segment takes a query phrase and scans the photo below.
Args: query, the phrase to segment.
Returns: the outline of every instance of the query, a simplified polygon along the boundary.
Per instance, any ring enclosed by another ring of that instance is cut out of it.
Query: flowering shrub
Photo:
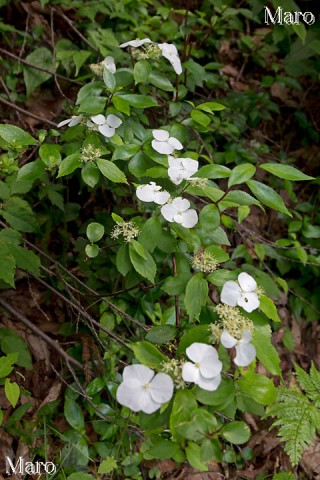
[[[237,445],[246,443],[250,437],[250,428],[242,418],[244,412],[264,414],[264,406],[272,404],[277,395],[272,376],[281,377],[280,359],[271,341],[271,322],[280,322],[272,297],[277,296],[278,288],[270,276],[249,264],[238,267],[228,254],[229,239],[225,228],[235,228],[235,218],[240,223],[249,215],[251,206],[270,207],[283,216],[291,214],[280,195],[271,187],[254,178],[257,170],[251,161],[241,162],[232,168],[213,162],[214,120],[226,107],[214,101],[196,103],[181,80],[184,66],[174,45],[144,38],[124,42],[119,47],[130,51],[126,58],[120,48],[115,48],[115,58],[109,55],[101,62],[90,66],[96,78],[80,88],[72,116],[58,124],[60,139],[59,145],[42,133],[37,140],[16,127],[0,125],[0,135],[8,151],[17,158],[24,149],[36,145],[39,149],[39,159],[27,163],[19,169],[14,181],[29,182],[23,193],[29,192],[36,181],[49,183],[50,176],[59,182],[46,195],[58,207],[65,176],[80,191],[93,190],[104,199],[102,211],[92,213],[86,224],[79,226],[79,240],[76,246],[83,269],[92,273],[94,286],[103,290],[106,276],[125,293],[124,298],[110,305],[104,298],[101,304],[101,323],[112,335],[106,341],[111,374],[102,386],[108,391],[108,407],[118,428],[126,428],[123,419],[128,419],[143,435],[139,459],[173,458],[177,462],[187,461],[195,468],[206,471],[211,460],[221,461],[225,441]],[[18,197],[8,181],[4,208],[1,213],[10,230],[37,233],[41,228],[27,201]],[[296,180],[311,179],[293,167],[265,162],[259,169],[285,179],[288,174]],[[16,263],[11,263],[11,274],[2,273],[2,279],[12,285],[15,265],[21,263],[21,256],[13,253]],[[37,275],[40,265],[32,252],[26,250],[30,264],[27,268]],[[140,295],[141,304],[127,313],[126,298],[132,294],[131,300]],[[268,375],[255,373],[256,362],[261,362]],[[129,339],[123,340],[126,322],[131,322]],[[172,64],[163,66],[162,56]],[[3,241],[9,244],[12,232]],[[70,213],[73,222],[78,216]],[[98,406],[103,410],[102,398]]]

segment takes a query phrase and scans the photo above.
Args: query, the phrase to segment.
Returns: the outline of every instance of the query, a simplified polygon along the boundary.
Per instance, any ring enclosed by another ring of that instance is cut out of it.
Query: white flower
[[[100,63],[104,66],[113,74],[116,72],[116,67],[114,59],[112,56],[106,56],[104,60]]]
[[[71,127],[77,125],[82,121],[83,117],[82,115],[75,116],[75,115],[70,118],[61,122],[57,125],[58,128],[64,126],[64,125],[68,125],[68,127]]]
[[[141,200],[145,202],[154,202],[160,205],[164,205],[170,198],[170,194],[166,191],[161,191],[161,187],[154,182],[149,182],[151,183],[138,186],[136,192],[137,197]]]
[[[125,47],[130,46],[136,48],[137,48],[141,46],[146,43],[153,43],[149,38],[145,38],[143,39],[138,39],[130,41],[127,42],[120,45],[120,48],[127,48]]]
[[[186,353],[189,359],[195,363],[187,362],[183,365],[182,374],[183,381],[194,383],[204,390],[213,391],[217,389],[221,381],[221,377],[220,373],[222,369],[222,364],[219,359],[217,351],[211,346],[203,343],[194,343],[186,349]]]
[[[142,411],[149,414],[153,413],[160,408],[162,404],[166,403],[172,398],[174,387],[171,377],[164,373],[159,373],[155,375],[154,371],[144,365],[136,364],[124,368],[123,375],[123,380],[118,389],[116,395],[117,401],[122,405],[126,406],[135,412]]]
[[[89,122],[86,124],[89,126],[96,126],[96,127],[99,131],[101,133],[107,138],[112,137],[115,133],[115,129],[119,127],[122,123],[122,120],[116,116],[112,114],[110,114],[105,117],[104,115],[100,114],[99,115],[93,116],[91,118],[93,125]]]
[[[177,48],[172,44],[165,43],[161,44],[158,44],[163,56],[171,63],[176,73],[179,75],[182,73],[182,68],[180,59],[178,53]]]
[[[167,221],[171,222],[175,222],[180,224],[186,228],[191,228],[195,226],[198,221],[198,217],[197,212],[193,209],[189,209],[191,203],[186,199],[181,198],[183,197],[176,197],[172,202],[165,205],[161,208],[161,212],[163,216]]]
[[[241,367],[245,367],[249,365],[255,359],[256,355],[256,351],[254,346],[250,343],[252,336],[248,330],[244,330],[242,333],[242,338],[239,340],[235,339],[229,332],[225,330],[221,335],[220,340],[223,346],[227,348],[231,348],[235,346],[236,352],[236,356],[234,360],[235,364]]]
[[[253,277],[244,272],[242,272],[238,277],[238,282],[232,281],[227,281],[223,286],[221,294],[221,302],[230,306],[234,306],[238,305],[248,312],[251,312],[259,307],[260,303],[258,296],[256,292],[257,286],[256,282]]]
[[[169,155],[168,158],[169,163],[168,174],[170,179],[174,184],[178,185],[184,180],[189,179],[192,175],[198,171],[199,163],[191,158],[176,158]]]
[[[183,149],[183,147],[179,140],[174,137],[170,137],[169,132],[159,129],[161,130],[153,130],[152,132],[154,139],[152,142],[153,149],[162,154],[172,154],[175,150],[179,150]]]

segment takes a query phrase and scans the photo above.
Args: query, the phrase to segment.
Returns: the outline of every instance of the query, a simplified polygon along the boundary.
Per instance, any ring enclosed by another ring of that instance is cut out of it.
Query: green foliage
[[[297,388],[279,388],[277,401],[267,409],[267,415],[277,418],[272,425],[274,427],[279,426],[279,430],[278,434],[285,443],[285,450],[288,454],[293,465],[297,465],[305,449],[311,444],[320,428],[320,415],[319,411],[320,401],[320,374],[312,362],[312,365],[309,374],[295,364],[295,368],[297,377]],[[297,389],[299,385],[301,390]]]

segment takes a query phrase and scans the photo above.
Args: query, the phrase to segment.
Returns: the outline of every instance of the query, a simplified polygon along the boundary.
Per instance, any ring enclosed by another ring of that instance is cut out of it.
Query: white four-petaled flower
[[[187,362],[183,365],[182,374],[183,381],[194,383],[204,390],[213,391],[217,389],[221,381],[221,377],[220,373],[222,369],[222,364],[219,359],[217,351],[211,346],[206,344],[196,342],[194,343],[186,349],[186,353],[189,359],[195,363]]]
[[[252,338],[251,333],[247,330],[242,331],[242,338],[239,340],[236,339],[226,330],[222,332],[220,339],[221,342],[224,347],[229,348],[235,347],[236,351],[236,356],[234,360],[235,364],[239,366],[244,367],[248,366],[254,360],[256,356],[256,351],[254,346],[250,342]]]
[[[183,147],[179,140],[174,137],[170,137],[169,133],[165,130],[160,129],[158,130],[153,130],[152,132],[154,139],[152,142],[152,146],[154,150],[161,154],[172,154],[175,150],[179,150],[183,149]]]
[[[170,179],[174,184],[178,185],[184,180],[189,179],[192,175],[198,171],[199,164],[198,161],[194,160],[190,158],[176,158],[169,155],[168,160],[169,164],[168,173]]]
[[[62,121],[57,125],[58,128],[64,126],[64,125],[68,125],[68,127],[71,127],[77,125],[82,121],[83,117],[82,115],[75,115],[70,118]]]
[[[221,302],[230,306],[234,306],[238,305],[248,312],[251,312],[259,307],[260,303],[258,296],[256,292],[257,284],[253,277],[244,272],[241,272],[238,277],[238,282],[232,281],[227,281],[223,286],[221,294]]]
[[[180,75],[182,72],[182,68],[180,59],[178,53],[177,49],[174,44],[163,43],[162,44],[158,44],[158,46],[161,50],[162,54],[171,64],[176,73],[176,74]]]
[[[171,195],[166,191],[161,191],[161,186],[157,186],[155,182],[149,182],[151,183],[138,186],[136,192],[137,197],[142,201],[147,202],[154,202],[160,205],[164,205],[169,199]]]
[[[190,203],[188,200],[181,197],[176,197],[172,202],[165,205],[161,208],[161,212],[163,216],[167,221],[171,222],[175,222],[180,224],[186,228],[192,228],[197,224],[198,220],[198,216],[196,210],[190,208]]]
[[[124,368],[123,375],[123,380],[119,387],[116,394],[117,401],[122,405],[126,406],[135,412],[141,411],[148,414],[153,413],[160,408],[162,404],[166,403],[172,398],[174,387],[171,377],[164,373],[159,373],[155,375],[154,371],[144,365],[136,364]]]
[[[145,38],[143,39],[138,39],[129,41],[124,43],[120,45],[120,48],[125,48],[128,46],[135,47],[133,48],[138,48],[144,44],[147,43],[153,43],[149,38]]]
[[[116,67],[114,59],[112,56],[106,56],[102,62],[100,63],[104,66],[113,74],[116,72]]]
[[[107,115],[106,118],[103,114],[99,114],[91,117],[91,122],[87,122],[88,126],[97,128],[101,134],[102,133],[106,138],[112,137],[115,133],[115,129],[119,127],[122,123],[122,120],[118,117],[112,114]]]

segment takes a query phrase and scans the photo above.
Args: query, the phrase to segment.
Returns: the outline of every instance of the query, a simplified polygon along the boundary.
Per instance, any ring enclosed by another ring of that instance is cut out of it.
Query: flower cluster
[[[92,144],[88,144],[87,146],[80,149],[80,161],[84,163],[93,161],[101,157],[102,154],[101,149],[94,147]]]
[[[169,374],[172,378],[177,389],[180,389],[185,388],[185,383],[182,376],[183,362],[173,358],[174,359],[167,360],[169,361],[162,362],[162,369],[164,373]]]
[[[138,39],[126,42],[120,45],[120,48],[132,47],[133,48],[139,48],[146,45],[144,53],[139,57],[142,59],[147,58],[151,58],[158,59],[161,55],[169,61],[177,75],[180,75],[182,72],[182,68],[181,63],[177,49],[173,44],[164,43],[160,44],[156,44],[148,38]]]
[[[126,243],[130,242],[139,235],[140,231],[139,227],[132,221],[127,221],[129,222],[120,222],[115,225],[112,232],[111,233],[111,238],[116,239],[120,238],[119,237],[119,236],[123,236]]]
[[[192,266],[195,270],[200,271],[204,273],[209,274],[216,270],[218,268],[219,264],[216,259],[214,255],[209,252],[205,251],[201,251],[194,255],[194,256],[192,260]]]

